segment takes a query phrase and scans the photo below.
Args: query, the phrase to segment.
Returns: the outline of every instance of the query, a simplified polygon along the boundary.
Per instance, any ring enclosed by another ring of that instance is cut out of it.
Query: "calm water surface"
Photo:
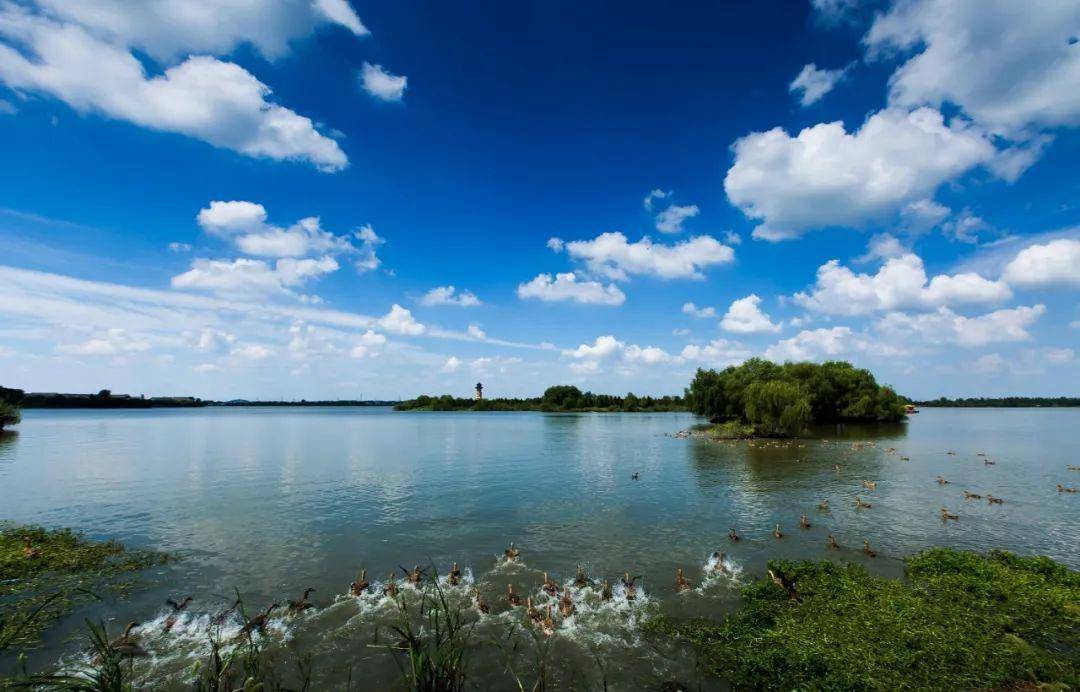
[[[593,588],[577,591],[578,613],[553,636],[550,655],[561,684],[598,684],[602,659],[614,688],[631,689],[668,679],[695,680],[689,653],[656,649],[636,628],[647,613],[720,614],[738,606],[737,587],[773,558],[829,558],[863,563],[879,574],[900,575],[904,555],[935,545],[1044,554],[1080,569],[1080,495],[1058,494],[1055,484],[1080,485],[1080,474],[1065,469],[1080,462],[1080,409],[929,409],[902,425],[825,430],[820,438],[782,446],[719,443],[670,436],[702,421],[686,414],[395,413],[387,409],[239,408],[141,411],[27,411],[17,433],[0,438],[0,519],[82,529],[90,536],[181,553],[184,559],[151,575],[156,585],[130,599],[78,613],[54,632],[31,663],[50,663],[78,648],[68,638],[86,615],[153,623],[166,596],[194,595],[193,611],[167,636],[148,624],[143,641],[155,656],[136,665],[144,680],[179,686],[205,647],[208,618],[237,587],[253,608],[315,587],[316,610],[275,620],[270,645],[315,652],[320,687],[340,687],[349,674],[376,688],[394,681],[397,665],[372,637],[395,613],[393,603],[373,596],[355,600],[344,594],[359,569],[367,568],[372,582],[403,566],[435,564],[442,573],[456,560],[493,607],[475,631],[485,641],[523,619],[519,611],[506,611],[505,586],[540,600],[540,572],[567,583],[580,563],[591,576],[614,580],[625,571],[641,576],[642,598],[601,605]],[[501,651],[491,645],[477,649],[478,686],[504,686]],[[726,551],[735,577],[702,578],[712,550]],[[523,551],[520,564],[507,567],[496,560],[510,540]],[[673,574],[682,566],[697,588],[676,595]],[[1002,506],[963,498],[964,490],[1004,497]],[[831,531],[848,550],[827,551],[825,537]],[[879,553],[873,561],[858,550],[865,537]],[[941,523],[941,506],[961,516],[958,522]],[[729,543],[728,528],[736,527],[744,540]],[[469,596],[463,586],[450,592],[463,603]],[[804,512],[814,525],[808,530],[797,525]],[[770,533],[777,522],[786,535],[779,541]],[[856,511],[855,495],[874,505]],[[826,498],[832,511],[815,509]],[[877,481],[871,492],[860,481]]]

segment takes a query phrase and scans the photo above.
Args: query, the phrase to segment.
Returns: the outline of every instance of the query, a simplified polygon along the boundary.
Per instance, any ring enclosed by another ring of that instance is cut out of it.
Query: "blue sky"
[[[446,391],[464,394],[480,379],[491,395],[529,395],[562,381],[604,392],[678,393],[697,367],[722,367],[750,357],[853,360],[910,395],[1077,394],[1080,272],[1080,9],[1074,2],[825,0],[746,3],[446,3],[252,0],[126,3],[122,0],[0,0],[0,384],[28,389],[295,398],[395,397]]]

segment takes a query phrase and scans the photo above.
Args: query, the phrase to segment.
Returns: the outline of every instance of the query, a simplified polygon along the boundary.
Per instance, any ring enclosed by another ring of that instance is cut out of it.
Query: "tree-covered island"
[[[583,392],[573,385],[556,385],[546,389],[541,397],[527,398],[463,398],[450,395],[432,396],[424,395],[398,403],[394,409],[401,411],[532,411],[555,412],[657,412],[686,411],[687,407],[683,399],[677,396],[654,397],[650,396],[638,396],[632,393],[622,396]]]
[[[846,362],[834,361],[819,364],[807,362],[777,364],[760,358],[752,358],[737,366],[732,366],[720,371],[699,369],[684,397],[690,410],[717,424],[714,434],[725,437],[774,436],[795,436],[812,424],[851,422],[896,422],[905,419],[905,400],[889,387],[878,384],[872,373]]]

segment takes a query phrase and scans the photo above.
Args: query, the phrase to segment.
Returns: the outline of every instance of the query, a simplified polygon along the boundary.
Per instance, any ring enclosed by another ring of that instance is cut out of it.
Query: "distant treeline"
[[[995,397],[961,398],[953,399],[941,397],[934,400],[915,402],[917,406],[926,407],[1076,407],[1080,406],[1080,397]]]
[[[391,406],[397,402],[391,401],[334,400],[328,401],[256,401],[242,400],[216,401],[190,397],[175,396],[147,397],[113,393],[109,390],[102,390],[95,394],[61,393],[27,393],[22,390],[0,387],[0,400],[16,407],[30,409],[50,408],[71,409],[125,409],[180,408],[216,406],[230,407],[237,406],[293,407],[300,406]]]
[[[434,396],[422,395],[414,399],[401,402],[395,406],[395,410],[464,411],[533,411],[556,412],[663,412],[688,410],[682,397],[672,396],[657,397],[641,396],[629,393],[623,397],[582,391],[575,386],[558,385],[547,388],[541,397],[529,398],[504,398],[482,399],[455,397],[451,395]]]

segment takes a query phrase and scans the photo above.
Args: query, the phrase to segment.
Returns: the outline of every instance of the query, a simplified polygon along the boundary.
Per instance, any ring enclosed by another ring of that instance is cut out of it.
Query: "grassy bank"
[[[123,595],[138,585],[138,571],[166,562],[171,557],[154,551],[130,550],[118,543],[92,541],[68,529],[57,530],[0,524],[0,641],[10,648],[25,649],[39,644],[42,632],[81,603],[96,595]]]
[[[825,562],[769,563],[774,573],[794,582],[794,593],[764,577],[743,589],[744,607],[722,622],[699,620],[676,622],[661,618],[646,625],[652,633],[682,639],[696,648],[703,672],[727,680],[736,687],[805,689],[1007,689],[1042,683],[1080,686],[1080,575],[1047,558],[1021,558],[999,550],[986,555],[935,548],[908,559],[905,581],[873,577],[863,567]]]

